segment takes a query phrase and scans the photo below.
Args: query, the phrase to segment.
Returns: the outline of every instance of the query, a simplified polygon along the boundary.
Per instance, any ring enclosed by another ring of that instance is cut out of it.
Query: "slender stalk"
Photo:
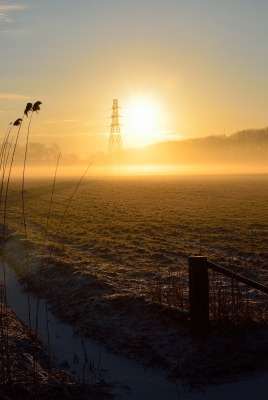
[[[25,203],[25,175],[26,165],[28,150],[29,139],[30,129],[33,113],[33,112],[37,112],[40,108],[40,104],[43,104],[39,101],[37,101],[37,102],[33,104],[31,103],[27,103],[24,113],[24,115],[28,116],[29,111],[30,112],[30,116],[27,133],[26,140],[24,159],[23,169],[22,186],[21,195],[22,193],[22,206],[23,220],[25,239],[26,264],[26,278],[27,286],[29,283],[29,258],[28,245],[27,226],[26,222]],[[31,316],[30,297],[29,290],[27,290],[28,296],[28,312],[29,328],[31,332],[31,326]]]
[[[1,147],[0,156],[0,171],[2,167],[3,155],[6,148],[9,136],[10,133],[12,129],[12,124],[10,127],[10,123],[6,131],[3,142]]]
[[[5,243],[6,226],[7,208],[8,188],[9,190],[10,178],[15,154],[19,136],[23,119],[22,117],[18,130],[14,147],[10,164],[5,194],[4,210],[3,225],[3,241],[2,248],[3,270],[3,292],[4,310],[5,318],[7,315],[7,303],[6,282],[6,272],[5,257],[4,253],[5,249],[4,243]],[[7,362],[7,370],[8,380],[11,381],[10,369],[9,350],[9,342],[8,333],[6,336],[6,340]]]
[[[54,177],[53,182],[51,195],[49,207],[46,224],[44,237],[42,249],[41,258],[41,268],[42,270],[43,262],[43,256],[44,254],[45,244],[47,236],[49,221],[51,213],[52,203],[54,195],[56,180],[58,167],[61,155],[61,153],[59,153],[56,165]]]
[[[181,397],[179,387],[176,379],[174,376],[174,381],[177,393],[178,399],[181,400]]]
[[[0,171],[2,167],[3,168],[1,184],[0,195],[0,205],[1,207],[2,199],[3,190],[4,180],[4,164],[6,164],[5,162],[6,152],[8,144],[8,142],[11,130],[12,130],[13,124],[10,128],[10,126],[8,126],[3,142],[1,147],[0,166]],[[9,145],[9,149],[10,151],[10,147]],[[8,152],[9,154],[9,151]]]
[[[71,196],[68,201],[64,211],[61,218],[60,222],[55,235],[56,237],[59,232],[61,228],[62,223],[69,208],[71,202],[82,181],[87,173],[92,164],[92,161],[88,166],[84,173],[78,182]]]
[[[43,272],[43,259],[44,255],[45,243],[47,235],[49,221],[51,212],[52,202],[54,194],[56,179],[57,172],[60,156],[62,154],[59,154],[56,166],[53,183],[52,187],[52,191],[50,201],[49,207],[46,224],[44,237],[42,249],[41,254],[40,276],[40,280],[41,279],[41,275]],[[38,332],[38,323],[39,311],[40,299],[39,296],[37,300],[36,317],[35,315],[36,322],[35,327],[35,331]],[[43,277],[45,277],[45,274],[43,274]]]
[[[1,182],[0,195],[0,207],[2,203],[2,198],[4,182],[6,169],[9,158],[9,156],[13,141],[13,136],[12,138],[7,151],[7,155],[4,155],[5,159],[3,161],[3,166]],[[6,154],[6,149],[5,152]]]
[[[53,182],[49,207],[46,224],[44,237],[41,256],[40,275],[42,274],[43,266],[43,260],[45,248],[45,244],[47,236],[48,229],[50,216],[51,214],[52,203],[54,195],[56,180],[59,162],[60,161],[61,153],[59,153],[56,166],[55,171]],[[46,311],[46,328],[47,332],[48,354],[48,364],[49,368],[48,381],[50,380],[51,360],[50,338],[48,312],[48,302],[47,295],[45,299]],[[36,320],[36,332],[38,332],[38,325],[39,305],[40,301],[39,297],[37,301]],[[44,278],[46,278],[46,276],[44,273]]]
[[[4,209],[3,226],[3,238],[5,238],[6,231],[6,227],[7,207],[8,192],[10,181],[11,173],[14,161],[14,158],[17,146],[18,141],[24,116],[24,114],[19,125],[19,126],[14,146],[11,159],[8,175],[5,193]],[[4,247],[4,239],[3,241],[2,247],[3,255],[3,271],[4,275],[3,279],[4,291],[4,299],[6,303],[6,270],[5,266]]]
[[[7,315],[7,306],[5,300],[4,302],[4,298],[6,298],[6,285],[3,285],[2,280],[1,283],[1,314],[5,317],[2,317],[1,331],[2,341],[2,348],[3,352],[7,353],[9,351],[8,344],[8,335],[7,337],[9,330],[7,325],[6,327]],[[1,188],[1,193],[0,204],[1,202],[2,194],[2,190],[4,179],[5,171],[7,163],[9,156],[10,149],[11,149],[13,138],[9,147],[7,156],[4,164],[2,177]],[[9,361],[8,355],[3,353],[4,354],[3,363],[3,380],[5,380],[5,364],[7,369],[8,371],[8,365],[6,365]],[[4,277],[5,275],[5,267],[4,269]],[[3,237],[3,241],[4,243],[4,239]],[[4,262],[3,260],[3,264],[4,266]]]
[[[26,278],[27,286],[29,283],[29,258],[28,247],[27,226],[26,222],[25,203],[25,174],[27,157],[28,149],[29,138],[31,121],[32,121],[33,111],[31,111],[30,119],[29,121],[27,134],[26,138],[26,142],[24,158],[23,170],[22,183],[22,188],[21,192],[22,198],[22,204],[23,222],[25,238],[25,242],[26,262]],[[31,324],[31,313],[30,300],[30,296],[28,288],[27,287],[28,318],[29,327],[30,331],[32,331]]]

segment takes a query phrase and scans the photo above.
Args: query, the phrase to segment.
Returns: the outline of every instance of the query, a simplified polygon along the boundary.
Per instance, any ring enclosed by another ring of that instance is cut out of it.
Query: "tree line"
[[[149,146],[144,154],[145,158],[150,162],[175,164],[186,163],[224,163],[229,162],[254,163],[261,164],[268,161],[268,128],[262,129],[252,129],[240,131],[228,136],[224,135],[210,136],[199,138],[188,139],[177,141],[171,141],[159,143]]]

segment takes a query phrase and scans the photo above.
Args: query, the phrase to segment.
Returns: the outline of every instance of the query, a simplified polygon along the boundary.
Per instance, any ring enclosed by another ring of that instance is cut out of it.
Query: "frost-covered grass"
[[[53,277],[53,265],[69,265],[83,275],[90,274],[111,287],[118,294],[129,293],[141,295],[152,301],[188,309],[188,293],[187,256],[195,254],[206,255],[212,260],[267,285],[268,253],[267,249],[268,229],[268,183],[266,175],[241,176],[146,178],[88,179],[82,182],[71,203],[61,225],[61,219],[76,184],[75,180],[59,180],[56,184],[51,210],[45,250],[46,262],[52,265],[49,274]],[[26,183],[25,206],[29,252],[33,259],[31,263],[37,269],[41,262],[36,256],[41,254],[51,195],[52,183],[48,180],[32,180]],[[23,228],[20,195],[20,185],[13,181],[10,190],[7,221],[10,227],[23,234]],[[211,306],[213,317],[218,316],[220,307],[223,311],[228,301],[235,310],[238,303],[218,285],[217,297],[225,300],[222,304]],[[240,299],[240,294],[245,290],[239,286],[236,291],[236,299]]]
[[[41,254],[52,185],[50,181],[30,181],[26,182],[25,205],[29,252],[29,285],[32,290],[49,297],[53,312],[76,327],[78,331],[102,341],[109,350],[145,361],[147,365],[158,366],[171,370],[186,380],[205,381],[205,376],[196,373],[196,369],[192,362],[194,356],[202,366],[203,359],[208,368],[200,368],[208,378],[217,364],[220,380],[235,348],[236,342],[222,324],[219,337],[214,330],[213,348],[210,350],[211,338],[204,340],[199,347],[190,337],[187,322],[178,320],[177,312],[169,314],[154,302],[188,308],[187,256],[195,254],[202,254],[219,263],[262,282],[267,283],[268,252],[266,247],[268,234],[268,205],[267,201],[268,187],[266,176],[223,177],[179,177],[167,179],[140,178],[124,179],[88,179],[82,182],[58,231],[58,225],[77,181],[57,181],[53,199],[43,264],[46,279],[40,280]],[[7,224],[19,233],[5,243],[5,253],[9,263],[16,265],[17,271],[25,283],[24,248],[20,198],[20,185],[13,181],[9,190]],[[254,347],[255,328],[251,326],[237,357],[226,373],[234,376],[241,366],[251,373],[251,368],[266,368],[260,355],[267,346],[266,329],[259,334],[262,340],[258,348]],[[220,295],[215,292],[227,319],[239,304],[241,289],[232,292],[227,303],[223,302],[226,292],[222,285]],[[246,365],[246,359],[251,349],[252,364]],[[217,316],[220,307],[213,306],[210,311]],[[217,354],[215,360],[207,355],[213,351]],[[249,299],[242,311],[246,316]],[[231,307],[227,310],[225,306],[229,301]]]
[[[145,274],[160,269],[178,269],[179,263],[189,255],[201,253],[217,260],[232,258],[254,262],[257,261],[265,269],[268,265],[267,241],[268,237],[268,185],[267,176],[237,176],[205,178],[180,177],[165,179],[92,179],[82,182],[69,208],[59,233],[58,225],[76,181],[60,181],[56,185],[48,231],[48,241],[65,251],[66,260],[71,257],[73,263],[79,255],[79,260],[96,270],[102,269],[112,274],[119,272],[129,274],[139,271]],[[26,183],[25,206],[29,239],[36,243],[42,243],[49,205],[52,182],[44,181],[31,181]],[[13,182],[10,187],[7,223],[18,231],[22,231],[20,185]]]

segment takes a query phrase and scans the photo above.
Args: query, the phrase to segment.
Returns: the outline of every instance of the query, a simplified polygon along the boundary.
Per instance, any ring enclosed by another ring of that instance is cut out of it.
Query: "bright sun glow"
[[[160,108],[158,104],[153,99],[137,98],[128,104],[128,105],[124,110],[124,129],[128,137],[129,144],[135,146],[145,146],[152,143],[159,141],[159,135],[161,135],[160,129],[162,124],[163,116]]]
[[[153,104],[145,103],[142,103],[134,105],[133,106],[130,111],[129,116],[129,120],[131,128],[139,135],[143,135],[151,131],[155,128],[157,117],[157,113],[155,108]]]

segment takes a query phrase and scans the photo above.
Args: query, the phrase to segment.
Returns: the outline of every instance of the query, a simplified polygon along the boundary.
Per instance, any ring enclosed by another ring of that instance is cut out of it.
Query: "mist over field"
[[[36,142],[29,143],[27,162],[27,174],[32,177],[53,175],[57,159],[61,153],[58,172],[59,176],[77,176],[82,174],[90,164],[90,174],[95,176],[130,175],[156,175],[211,174],[239,174],[268,173],[268,128],[254,130],[254,129],[238,132],[229,136],[210,136],[192,139],[161,142],[142,148],[124,148],[120,154],[116,154],[112,163],[108,152],[100,152],[83,157],[78,153],[62,153],[59,144],[49,146]],[[16,150],[14,175],[19,175],[24,156],[24,148],[21,144]]]

